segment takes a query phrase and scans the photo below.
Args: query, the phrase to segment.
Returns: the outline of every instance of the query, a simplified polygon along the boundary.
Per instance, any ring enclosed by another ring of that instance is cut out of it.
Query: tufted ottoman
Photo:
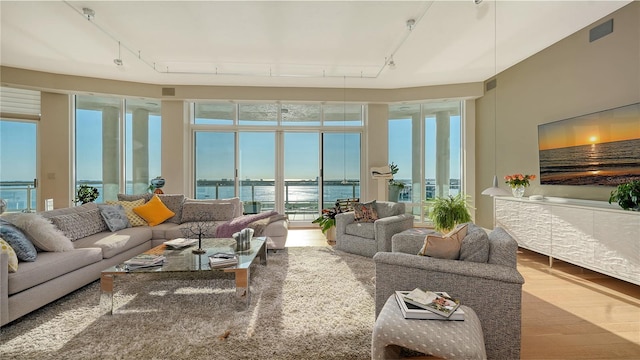
[[[375,323],[372,338],[372,359],[399,359],[399,347],[402,347],[445,359],[487,359],[483,334],[479,319],[473,310],[467,306],[461,305],[465,313],[465,321],[404,319],[393,294],[386,302]]]

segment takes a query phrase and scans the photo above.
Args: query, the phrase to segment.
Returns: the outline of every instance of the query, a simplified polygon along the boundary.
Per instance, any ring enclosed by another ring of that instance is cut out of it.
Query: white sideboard
[[[537,202],[526,198],[494,197],[495,225],[502,227],[510,233],[521,247],[549,256],[550,267],[554,258],[640,285],[640,212],[626,211],[604,202],[558,198],[546,198]]]

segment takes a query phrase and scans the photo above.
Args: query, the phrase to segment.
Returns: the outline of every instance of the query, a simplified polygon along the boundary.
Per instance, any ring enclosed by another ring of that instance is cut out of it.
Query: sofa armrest
[[[396,236],[392,238],[392,246],[391,251],[415,255],[417,255],[423,246],[425,241],[425,234],[407,234],[403,233]]]
[[[417,287],[437,291],[446,291],[452,296],[459,299],[461,303],[474,309],[481,321],[489,358],[519,358],[520,341],[522,283],[525,281],[516,268],[493,264],[439,259],[401,253],[379,252],[373,258],[375,263],[376,281],[375,300],[377,317],[388,297],[397,290],[412,290]]]
[[[339,234],[346,234],[346,229],[347,225],[348,225],[355,222],[355,212],[351,211],[352,212],[348,212],[336,214],[335,218],[336,222],[336,236],[337,238]]]
[[[384,252],[387,251],[391,251],[391,240],[392,236],[405,230],[412,228],[414,219],[413,215],[409,214],[401,214],[399,215],[391,216],[379,219],[374,222],[374,230],[378,251]]]
[[[7,323],[9,318],[8,303],[8,253],[0,253],[0,326],[1,326]]]

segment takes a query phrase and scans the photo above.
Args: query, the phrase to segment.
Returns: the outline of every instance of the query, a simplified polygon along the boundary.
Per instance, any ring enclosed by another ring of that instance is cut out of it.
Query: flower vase
[[[525,186],[523,185],[514,185],[516,186],[512,187],[512,193],[515,198],[519,198],[523,197],[525,190]]]

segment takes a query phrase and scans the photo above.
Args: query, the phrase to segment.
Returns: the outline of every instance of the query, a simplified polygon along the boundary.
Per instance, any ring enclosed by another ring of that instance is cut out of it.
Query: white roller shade
[[[0,114],[4,117],[13,117],[33,119],[40,119],[41,109],[40,105],[41,95],[39,91],[28,90],[5,87],[0,87]]]

